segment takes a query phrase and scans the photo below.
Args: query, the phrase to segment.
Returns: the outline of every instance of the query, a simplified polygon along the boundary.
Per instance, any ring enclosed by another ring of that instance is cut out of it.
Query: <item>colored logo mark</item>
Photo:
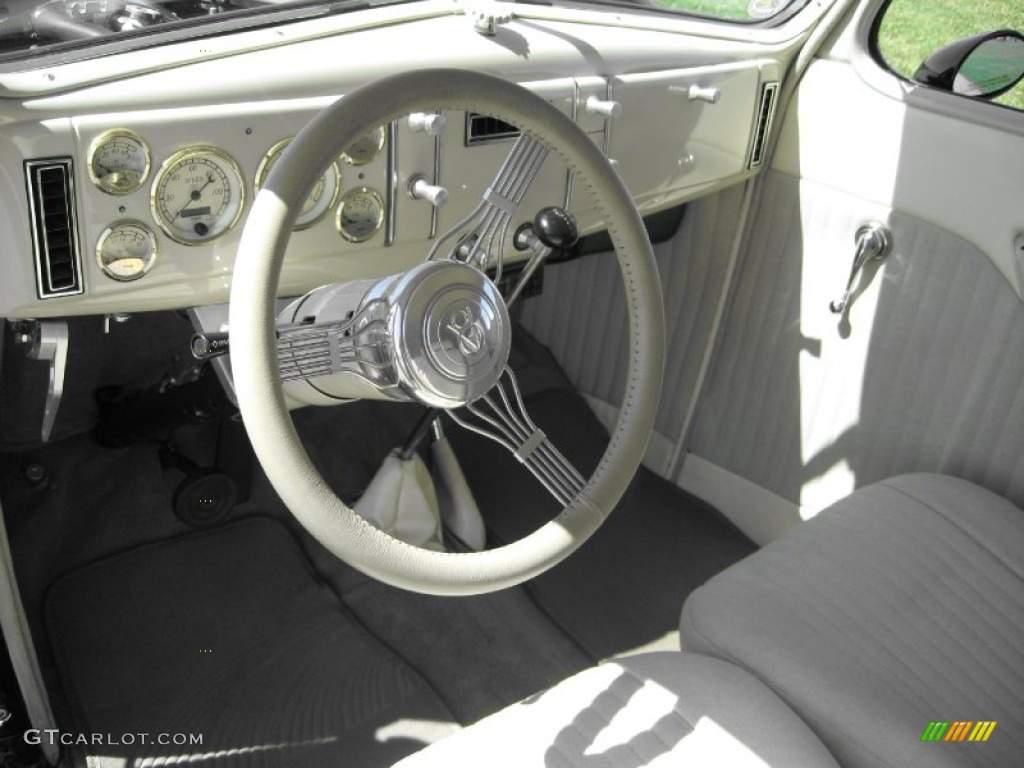
[[[931,721],[922,734],[921,741],[935,742],[939,741],[958,742],[968,741],[973,742],[983,742],[988,741],[998,721]]]

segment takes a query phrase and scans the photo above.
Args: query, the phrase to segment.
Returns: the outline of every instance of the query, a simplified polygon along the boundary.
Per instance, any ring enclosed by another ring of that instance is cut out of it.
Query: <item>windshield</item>
[[[265,13],[276,10],[288,12],[288,16],[295,19],[404,0],[348,0],[338,3],[317,2],[309,0],[42,0],[0,0],[0,59],[19,58],[44,52],[74,51],[115,40],[136,40],[153,32],[175,29],[192,29],[197,37],[217,30],[210,27],[210,23],[232,21],[231,27],[245,26],[245,18],[256,24],[268,19]]]
[[[95,50],[97,45],[123,41],[143,45],[158,41],[151,38],[152,33],[179,30],[185,36],[198,36],[265,23],[300,19],[410,0],[249,0],[0,0],[0,61],[46,53],[69,54],[68,58],[78,58]],[[781,18],[806,4],[807,0],[593,0],[599,4],[625,4],[735,22],[758,22]]]

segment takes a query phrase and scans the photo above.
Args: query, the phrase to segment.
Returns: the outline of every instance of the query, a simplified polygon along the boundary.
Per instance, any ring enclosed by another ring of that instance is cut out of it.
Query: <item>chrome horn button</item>
[[[389,326],[393,347],[394,363],[402,389],[414,399],[429,406],[448,409],[459,407],[480,397],[493,387],[507,364],[511,341],[510,320],[504,300],[491,281],[474,267],[450,262],[434,261],[423,264],[398,278],[388,289],[388,300],[392,307]]]

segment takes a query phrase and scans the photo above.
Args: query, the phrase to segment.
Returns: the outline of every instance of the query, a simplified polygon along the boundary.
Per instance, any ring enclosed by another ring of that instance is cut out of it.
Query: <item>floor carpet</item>
[[[402,721],[450,721],[452,716],[423,678],[367,631],[316,576],[287,528],[268,518],[252,517],[226,527],[172,539],[110,557],[65,575],[51,588],[46,604],[46,620],[64,688],[75,715],[77,733],[113,735],[109,743],[86,747],[90,755],[136,760],[163,758],[169,764],[184,754],[190,766],[258,766],[385,765],[418,748],[422,742],[394,736]],[[176,746],[179,735],[190,742]]]
[[[471,598],[430,598],[387,587],[341,563],[298,527],[259,470],[255,473],[250,500],[235,509],[236,522],[225,528],[191,533],[171,512],[170,497],[180,474],[162,468],[155,443],[103,449],[81,434],[45,447],[0,453],[0,487],[19,583],[59,723],[77,732],[197,729],[207,740],[186,760],[229,760],[224,765],[250,765],[244,755],[261,755],[259,765],[342,765],[353,768],[380,768],[419,742],[393,737],[403,732],[387,723],[469,722],[542,689],[602,658],[645,645],[676,629],[683,598],[707,578],[755,548],[713,509],[644,469],[600,531],[568,560],[523,587]],[[402,443],[423,411],[417,406],[370,402],[295,411],[292,418],[312,459],[341,498],[354,502],[388,451]],[[448,432],[484,514],[491,546],[516,539],[549,520],[559,511],[547,493],[501,447],[452,426]],[[511,360],[535,420],[582,472],[594,467],[608,436],[546,349],[519,333]],[[174,434],[175,442],[194,462],[209,463],[217,432],[191,426]],[[25,468],[32,463],[46,470],[44,483],[26,482]],[[299,703],[296,685],[304,679],[314,696]]]
[[[568,559],[526,585],[527,591],[562,629],[597,661],[646,646],[677,630],[680,609],[686,596],[710,577],[755,550],[755,545],[712,507],[642,467],[622,499],[598,532]],[[495,443],[470,433],[453,433],[452,442],[484,514],[494,544],[518,540],[554,517],[561,509],[534,478]],[[553,388],[530,397],[527,408],[537,424],[585,476],[593,470],[608,443],[608,435],[579,394],[563,388]]]

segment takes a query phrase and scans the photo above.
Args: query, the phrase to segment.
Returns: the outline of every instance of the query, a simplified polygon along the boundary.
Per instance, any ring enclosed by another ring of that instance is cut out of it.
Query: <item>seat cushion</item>
[[[743,665],[773,688],[816,732],[843,766],[1019,766],[1024,752],[1024,513],[1007,501],[965,481],[938,475],[908,475],[863,488],[714,578],[693,593],[684,606],[681,627],[684,646]],[[981,720],[998,722],[986,743],[921,741],[931,722],[973,722],[958,730],[969,738]]]
[[[678,652],[644,654],[603,664],[589,669],[528,700],[505,709],[401,761],[396,768],[450,768],[454,766],[487,766],[491,768],[665,768],[669,766],[751,768],[839,767],[807,727],[776,695],[740,668],[710,657]]]

